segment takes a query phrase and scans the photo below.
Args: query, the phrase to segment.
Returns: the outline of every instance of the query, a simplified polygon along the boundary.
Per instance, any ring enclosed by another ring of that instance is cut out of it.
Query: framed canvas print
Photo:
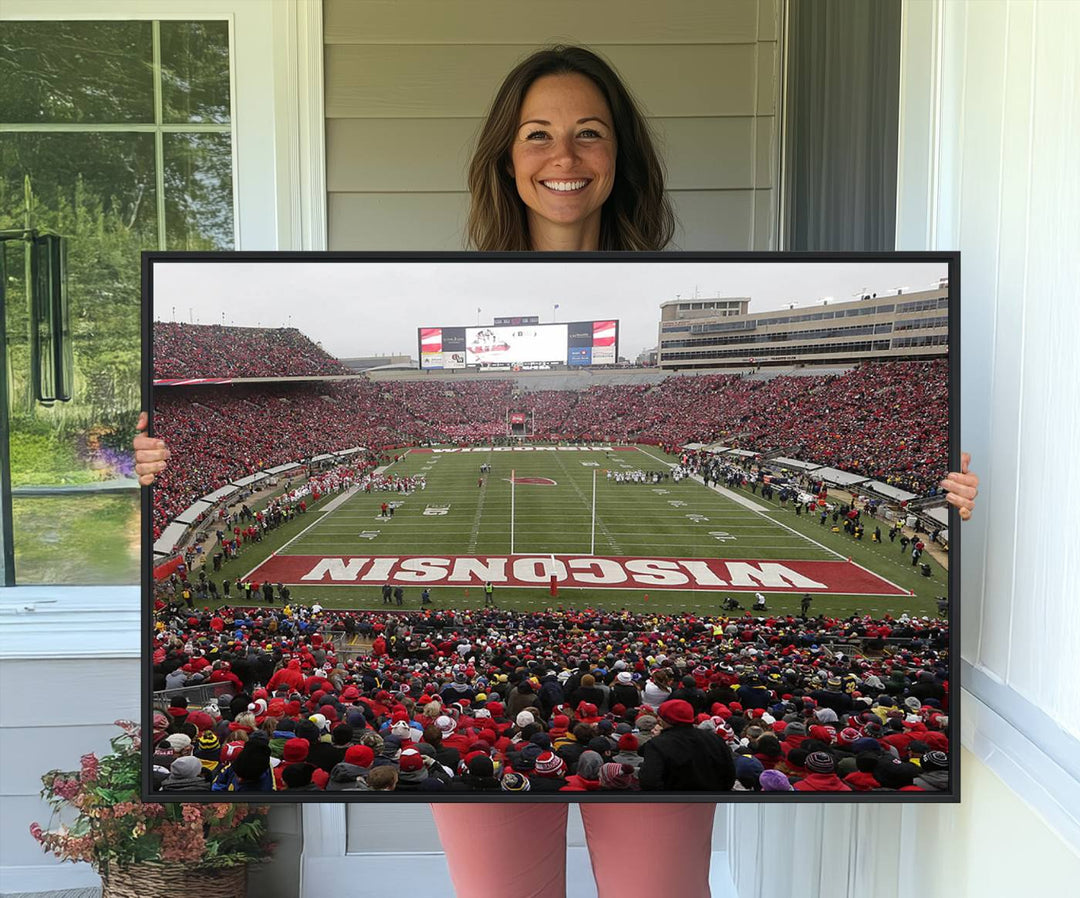
[[[939,483],[957,464],[959,254],[799,254],[148,253],[143,255],[144,402],[172,457],[144,500],[144,754],[144,801],[959,801],[957,674],[957,526]]]

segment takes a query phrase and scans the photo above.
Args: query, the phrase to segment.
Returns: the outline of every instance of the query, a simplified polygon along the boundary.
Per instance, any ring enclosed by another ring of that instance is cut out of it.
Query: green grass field
[[[12,503],[15,534],[15,564],[19,583],[87,585],[138,583],[140,564],[140,496],[137,490],[118,494],[57,494],[53,497],[15,498]]]
[[[219,576],[245,576],[276,551],[278,556],[406,556],[507,555],[511,553],[511,468],[517,477],[551,478],[556,486],[517,483],[514,493],[513,553],[522,554],[590,555],[593,477],[596,472],[595,556],[691,559],[853,561],[914,595],[885,596],[816,594],[811,613],[936,614],[935,597],[947,592],[947,572],[926,554],[934,575],[922,577],[898,544],[870,541],[875,522],[869,521],[862,542],[819,524],[818,516],[796,516],[791,509],[741,490],[738,494],[766,509],[758,513],[694,480],[653,484],[617,484],[607,479],[605,470],[667,470],[672,459],[651,446],[628,451],[410,452],[388,468],[388,473],[426,475],[427,488],[402,497],[388,492],[357,493],[341,502],[330,496],[300,517],[267,535],[261,543],[246,546],[238,559],[226,564]],[[732,594],[748,609],[753,594],[699,589],[560,589],[559,599],[552,599],[546,587],[497,587],[495,599],[500,607],[523,609],[555,606],[715,613],[726,595]],[[379,584],[302,584],[291,587],[293,596],[304,603],[317,600],[327,607],[383,608]],[[435,608],[479,607],[484,602],[480,587],[432,586]],[[763,591],[771,613],[797,612],[800,594]],[[405,608],[419,608],[420,585],[406,586]],[[380,504],[387,499],[402,502],[391,519],[380,517]],[[493,468],[478,487],[479,466],[487,461]],[[423,513],[430,507],[448,507],[445,514]]]

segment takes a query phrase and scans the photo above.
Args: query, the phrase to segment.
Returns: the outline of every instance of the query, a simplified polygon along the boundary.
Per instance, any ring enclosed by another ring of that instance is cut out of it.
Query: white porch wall
[[[903,11],[897,249],[961,249],[962,441],[984,483],[975,518],[963,528],[961,624],[964,661],[962,805],[932,807],[738,808],[732,813],[730,851],[740,897],[874,895],[878,898],[993,896],[1074,890],[1080,868],[1080,718],[1076,713],[1075,661],[1080,653],[1080,626],[1074,585],[1080,564],[1075,536],[1080,515],[1074,500],[1078,468],[1070,457],[1080,434],[1080,380],[1073,343],[1080,326],[1080,261],[1074,244],[1080,229],[1080,67],[1080,3],[1044,0],[1040,2],[905,0]],[[794,857],[778,856],[777,845],[794,845]]]

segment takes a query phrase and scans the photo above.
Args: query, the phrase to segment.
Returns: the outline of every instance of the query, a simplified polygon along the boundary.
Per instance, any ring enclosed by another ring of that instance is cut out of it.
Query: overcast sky
[[[619,354],[633,361],[642,350],[656,346],[661,302],[678,298],[751,297],[750,312],[814,304],[825,298],[844,302],[864,293],[886,293],[902,287],[912,291],[934,287],[947,273],[946,263],[762,262],[535,262],[516,262],[262,262],[161,262],[154,265],[154,320],[266,327],[294,326],[337,358],[390,354],[416,355],[418,326],[473,326],[499,317],[537,315],[542,323],[617,318],[620,322]]]

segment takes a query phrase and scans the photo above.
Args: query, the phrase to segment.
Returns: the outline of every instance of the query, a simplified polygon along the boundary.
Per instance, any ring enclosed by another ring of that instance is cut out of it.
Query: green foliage
[[[151,21],[91,21],[7,22],[0,35],[0,81],[6,86],[0,97],[0,120],[12,122],[142,122],[153,121],[153,102]]]
[[[40,427],[26,428],[20,427],[20,422],[13,421],[10,444],[12,480],[13,486],[53,484],[91,483],[94,475],[80,463],[73,445],[64,445],[56,432],[40,432]],[[42,422],[32,421],[36,425]]]
[[[34,402],[29,374],[29,321],[21,243],[7,244],[7,327],[10,381],[9,387],[15,437],[28,429],[38,432],[37,422],[55,435],[54,458],[22,456],[20,463],[13,462],[17,483],[73,483],[81,480],[70,471],[87,466],[74,457],[77,437],[95,427],[113,433],[136,412],[140,395],[141,348],[140,343],[139,258],[145,235],[125,224],[114,196],[107,202],[87,186],[87,181],[80,173],[69,191],[54,181],[51,185],[53,203],[44,203],[36,193],[26,209],[17,164],[28,147],[15,145],[41,135],[4,135],[0,140],[0,228],[20,227],[27,218],[34,227],[68,236],[68,287],[75,372],[73,401],[46,408]],[[2,174],[16,168],[15,177],[5,179]]]

